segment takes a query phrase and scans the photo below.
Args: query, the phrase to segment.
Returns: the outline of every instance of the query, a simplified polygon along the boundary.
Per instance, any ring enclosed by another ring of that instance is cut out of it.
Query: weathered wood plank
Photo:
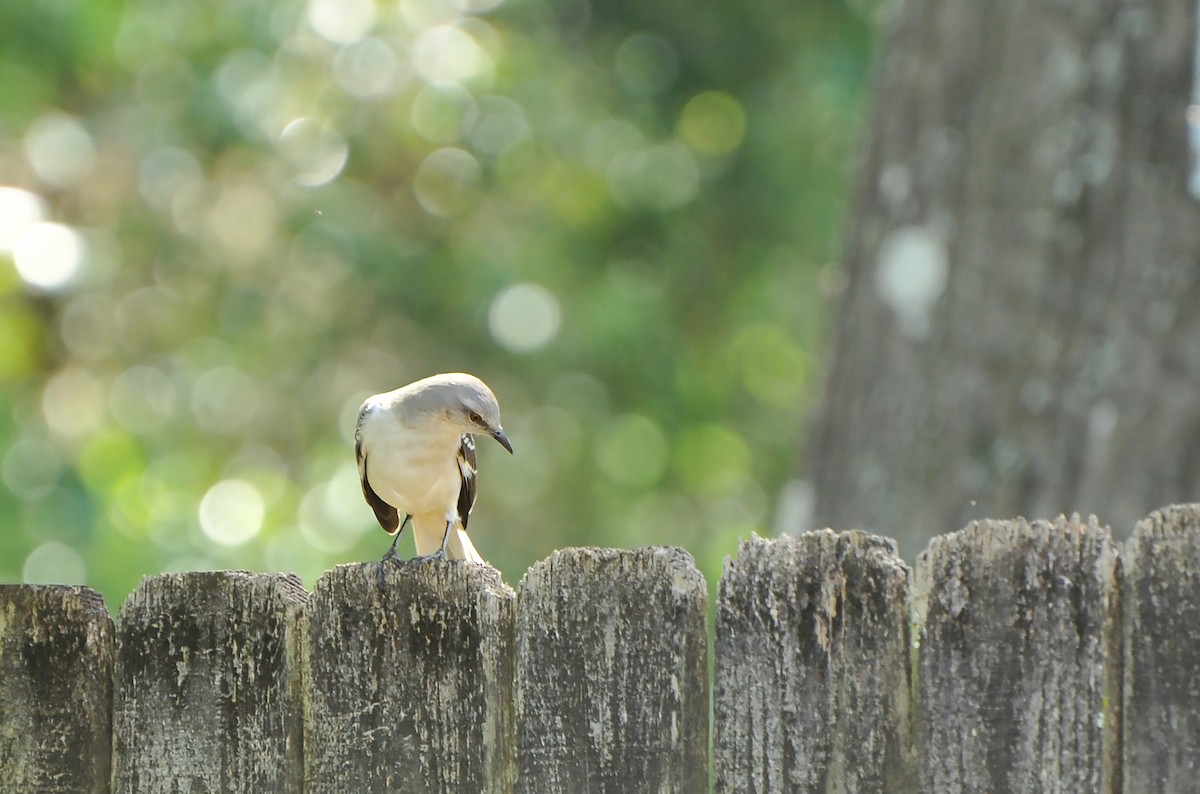
[[[1127,546],[1124,579],[1125,664],[1124,673],[1124,792],[1194,793],[1200,785],[1200,504],[1176,505],[1154,513],[1138,524]]]
[[[518,791],[534,794],[577,794],[581,792],[705,792],[707,784],[708,702],[705,581],[689,555],[681,549],[656,547],[632,551],[586,548],[561,550],[535,565],[523,576],[519,590],[517,632]]]
[[[197,572],[147,577],[122,605],[119,621],[114,700],[114,788],[116,792],[208,791],[237,792],[298,791],[300,786],[302,728],[299,705],[298,620],[306,594],[296,576],[233,572]]]
[[[79,586],[0,585],[0,792],[107,792],[109,788],[111,749],[113,625],[99,593]]]
[[[1052,791],[1113,792],[1118,784],[1121,645],[1117,546],[1093,517],[1085,524],[1077,517],[1029,523],[1022,520],[974,522],[961,532],[935,538],[917,560],[913,599],[921,629],[915,705],[920,791],[1034,793]]]
[[[467,562],[424,563],[340,565],[317,581],[306,612],[306,780],[308,792],[511,792],[514,773],[512,705],[514,594],[494,569]]]
[[[740,543],[737,558],[726,561],[717,603],[714,711],[714,779],[716,792],[857,792],[870,793],[911,791],[908,567],[898,557],[894,541],[857,532],[836,533],[826,530],[772,540],[754,539]]]

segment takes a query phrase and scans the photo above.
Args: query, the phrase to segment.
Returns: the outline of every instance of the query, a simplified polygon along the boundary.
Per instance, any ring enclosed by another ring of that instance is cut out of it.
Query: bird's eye
[[[473,411],[468,411],[468,417],[472,423],[477,424],[482,424],[482,418],[477,412]]]

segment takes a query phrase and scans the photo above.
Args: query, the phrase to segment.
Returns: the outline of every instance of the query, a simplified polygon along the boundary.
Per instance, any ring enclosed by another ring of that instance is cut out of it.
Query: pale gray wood
[[[1173,794],[1196,792],[1200,786],[1200,504],[1187,504],[1159,510],[1138,524],[1128,544],[1124,578],[1125,658],[1124,681],[1124,792]]]
[[[560,550],[530,568],[521,581],[517,625],[518,791],[539,794],[670,792],[705,792],[707,784],[708,698],[705,582],[689,554],[678,548],[652,547],[632,551],[589,548]]]
[[[100,594],[86,587],[50,585],[0,585],[0,793],[108,792],[110,771],[113,644],[113,625]]]
[[[127,599],[120,610],[115,674],[113,787],[115,792],[235,792],[298,791],[301,784],[302,735],[298,641],[299,616],[307,594],[298,578],[291,575],[232,572],[198,572],[148,577]]]
[[[726,561],[717,604],[714,700],[714,776],[716,792],[834,792],[870,794],[911,791],[908,566],[897,557],[894,541],[857,532],[836,533],[826,530],[793,537],[741,541],[736,559]]]
[[[1077,517],[1028,523],[1023,520],[975,522],[958,533],[936,537],[917,561],[913,600],[921,630],[914,705],[921,791],[1032,794],[1055,791],[1106,794],[1119,790],[1121,637],[1117,546],[1093,517],[1085,524]]]
[[[511,792],[514,773],[512,704],[514,595],[495,569],[468,562],[386,563],[340,565],[318,580],[305,614],[308,645],[305,657],[307,687],[305,772],[308,792],[476,792],[483,794]]]
[[[816,495],[814,523],[886,532],[914,555],[932,534],[987,516],[1051,516],[1086,508],[1124,533],[1155,507],[1200,495],[1200,310],[1200,208],[1185,189],[1190,165],[1184,111],[1192,100],[1197,0],[1028,2],[903,1],[887,5],[889,29],[878,59],[873,112],[843,248],[846,289],[835,317],[825,395],[808,438],[806,468]],[[913,298],[896,312],[881,274],[884,262],[894,263],[898,293],[928,283],[929,305]]]

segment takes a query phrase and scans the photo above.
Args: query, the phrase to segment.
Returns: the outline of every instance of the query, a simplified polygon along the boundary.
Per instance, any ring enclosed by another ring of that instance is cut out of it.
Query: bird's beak
[[[491,434],[494,439],[499,443],[511,454],[513,453],[513,448],[508,438],[502,428],[496,428]]]

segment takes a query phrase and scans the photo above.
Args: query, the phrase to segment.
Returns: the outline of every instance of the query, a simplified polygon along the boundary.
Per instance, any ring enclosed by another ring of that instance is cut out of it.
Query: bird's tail
[[[445,531],[446,522],[444,518],[436,513],[431,515],[414,516],[412,524],[416,554],[421,556],[431,554],[439,550]],[[487,563],[475,548],[467,533],[459,524],[451,532],[446,548],[446,559],[451,560],[466,560],[482,564]]]

